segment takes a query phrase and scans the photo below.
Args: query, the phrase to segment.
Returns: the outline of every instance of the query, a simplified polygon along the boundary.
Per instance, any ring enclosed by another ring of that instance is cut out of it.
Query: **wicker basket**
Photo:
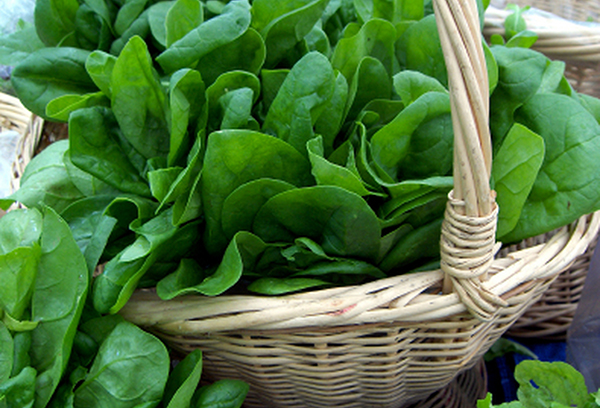
[[[204,373],[212,378],[241,378],[251,385],[246,405],[258,407],[401,407],[419,400],[446,386],[460,373],[474,366],[493,343],[543,294],[559,273],[585,251],[598,232],[600,214],[586,215],[573,224],[561,229],[543,243],[494,258],[499,248],[495,241],[497,209],[489,185],[491,158],[490,136],[487,124],[489,93],[475,1],[435,0],[434,4],[449,74],[455,138],[454,191],[450,194],[441,237],[442,270],[393,277],[353,287],[343,287],[277,297],[235,295],[214,297],[188,296],[162,302],[151,290],[138,290],[121,312],[125,318],[154,332],[173,347],[185,353],[198,347],[204,351]]]
[[[538,33],[540,38],[533,48],[553,59],[561,60],[566,63],[565,74],[574,88],[578,92],[600,97],[600,2],[588,0],[518,0],[509,2],[523,7],[528,5],[534,8],[552,14],[536,13],[524,15],[530,29]],[[597,237],[585,253],[575,259],[572,265],[559,275],[556,280],[538,302],[533,305],[509,330],[508,334],[514,337],[555,340],[564,340],[581,296],[591,257],[596,246]],[[501,23],[509,12],[492,9],[486,16],[486,25],[483,33],[488,36],[494,33],[502,34]],[[530,240],[512,249],[526,247],[547,240],[547,235],[535,239],[535,243]],[[582,25],[576,22],[585,22],[590,20],[596,21],[596,25]],[[500,2],[496,6],[502,7],[506,2]]]
[[[23,106],[18,98],[4,93],[0,93],[0,128],[3,130],[12,130],[16,131],[21,135],[16,148],[16,155],[11,167],[11,190],[14,191],[19,188],[19,181],[26,165],[35,154],[35,149],[39,142],[42,131],[43,123],[42,119],[34,115]]]

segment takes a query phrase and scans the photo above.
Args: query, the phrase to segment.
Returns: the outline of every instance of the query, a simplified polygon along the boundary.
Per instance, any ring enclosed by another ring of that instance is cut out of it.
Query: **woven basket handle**
[[[488,124],[489,110],[489,86],[477,8],[475,0],[433,0],[438,29],[447,68],[454,135],[454,190],[450,193],[441,234],[441,267],[445,274],[445,291],[455,291],[471,313],[483,320],[490,320],[499,305],[506,305],[503,300],[485,289],[481,284],[499,247],[495,241],[498,208],[495,202],[495,194],[489,186],[492,159],[491,138]]]

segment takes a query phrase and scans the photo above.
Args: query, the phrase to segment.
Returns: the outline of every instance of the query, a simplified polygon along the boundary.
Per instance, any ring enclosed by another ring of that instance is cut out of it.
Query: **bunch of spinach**
[[[88,296],[92,275],[67,223],[50,206],[42,209],[12,210],[0,220],[0,344],[0,408],[47,407],[166,407],[240,407],[248,390],[248,384],[234,380],[223,380],[198,388],[202,369],[202,356],[199,350],[192,352],[171,370],[170,357],[166,347],[160,340],[117,315],[103,316],[92,309]]]
[[[565,408],[569,407],[586,408],[600,407],[600,390],[592,393],[588,393],[583,375],[570,365],[563,362],[547,362],[536,360],[525,360],[517,365],[514,376],[519,384],[517,394],[518,400],[497,405],[492,405],[492,396],[489,392],[487,397],[477,403],[477,408]]]
[[[155,1],[115,0],[77,1],[38,0],[39,10],[55,10],[61,25],[36,23],[37,35],[47,46],[28,54],[14,69],[13,84],[25,106],[47,118],[69,122],[69,140],[42,152],[28,166],[19,189],[4,205],[16,200],[30,207],[52,206],[69,224],[90,268],[105,263],[103,273],[93,280],[93,306],[99,313],[116,313],[139,286],[154,286],[165,300],[188,292],[214,296],[230,290],[277,294],[317,287],[351,284],[437,265],[440,229],[447,194],[452,187],[452,128],[446,71],[430,1],[336,0],[202,2],[198,0]],[[493,181],[500,207],[498,238],[507,243],[554,229],[600,208],[600,147],[599,100],[577,94],[563,77],[564,66],[522,46],[528,42],[513,40],[485,48],[491,89],[491,124],[494,147]],[[79,36],[84,27],[95,35]]]

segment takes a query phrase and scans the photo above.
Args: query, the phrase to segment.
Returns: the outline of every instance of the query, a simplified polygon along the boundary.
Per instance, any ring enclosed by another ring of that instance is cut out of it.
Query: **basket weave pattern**
[[[120,313],[127,319],[154,332],[175,348],[184,352],[199,348],[204,351],[205,373],[212,378],[241,378],[251,385],[247,407],[401,407],[422,399],[446,386],[461,372],[472,367],[488,349],[530,305],[536,302],[561,271],[586,250],[599,228],[600,214],[582,217],[572,225],[562,228],[544,243],[493,258],[500,247],[494,242],[497,209],[489,185],[491,162],[491,144],[488,126],[489,92],[475,1],[435,0],[434,5],[448,72],[455,140],[454,189],[449,198],[441,242],[442,270],[396,276],[352,287],[343,287],[277,297],[233,295],[215,297],[187,296],[163,302],[151,291],[138,291]]]

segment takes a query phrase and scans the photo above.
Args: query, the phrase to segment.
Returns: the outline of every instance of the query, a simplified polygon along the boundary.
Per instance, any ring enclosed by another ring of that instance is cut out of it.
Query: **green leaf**
[[[376,258],[379,251],[379,244],[381,233],[378,220],[373,211],[360,196],[335,186],[316,186],[289,190],[276,195],[266,202],[256,216],[253,231],[266,242],[293,242],[296,237],[308,237],[320,244],[328,255],[354,257],[368,260]]]
[[[145,9],[139,16],[126,30],[120,37],[113,41],[110,47],[110,53],[113,55],[118,56],[126,45],[133,37],[138,36],[141,38],[145,38],[149,35],[151,31],[150,27],[149,14],[150,9]]]
[[[510,130],[498,152],[494,158],[492,170],[492,177],[494,181],[494,188],[497,193],[496,201],[499,207],[497,235],[500,239],[515,227],[520,217],[523,208],[533,186],[543,162],[545,150],[543,138],[521,125],[515,124]]]
[[[148,51],[146,43],[138,36],[132,38],[121,52],[115,64],[111,78],[112,100],[112,109],[124,136],[139,153],[147,159],[159,156],[167,156],[169,149],[169,144],[167,118],[167,106],[166,93],[161,84],[157,72],[153,69],[152,59]]]
[[[45,47],[37,35],[35,27],[31,24],[22,22],[19,23],[15,32],[6,35],[0,36],[0,64],[10,66],[16,66],[29,55],[37,50]]]
[[[526,406],[553,406],[558,403],[568,407],[577,406],[583,407],[587,400],[588,393],[583,376],[567,363],[561,362],[546,362],[534,360],[525,360],[517,365],[515,372],[515,379],[519,384],[519,388],[517,394],[520,401]]]
[[[360,62],[350,85],[349,96],[347,103],[347,118],[355,118],[358,114],[369,102],[379,99],[390,99],[392,92],[392,82],[384,66],[378,59],[366,56]]]
[[[168,408],[186,407],[190,405],[191,400],[200,380],[202,369],[202,352],[197,349],[190,353],[180,362],[177,365],[169,376],[163,397],[163,404]]]
[[[3,311],[8,314],[14,319],[20,319],[30,302],[34,282],[37,272],[38,264],[41,254],[40,246],[36,243],[31,243],[33,245],[16,248],[7,253],[0,255],[0,279],[3,283],[0,289],[0,306]]]
[[[515,353],[532,358],[537,360],[538,358],[530,349],[516,342],[503,337],[499,338],[486,353],[484,356],[485,361],[488,362],[505,355],[509,353]]]
[[[36,378],[36,370],[31,367],[25,367],[19,374],[0,384],[0,403],[4,404],[8,407],[30,408],[34,406]]]
[[[67,122],[71,113],[76,110],[90,107],[99,106],[108,107],[110,104],[110,100],[105,96],[103,92],[96,92],[91,94],[79,95],[65,95],[57,97],[48,103],[46,107],[46,116],[57,121]]]
[[[221,223],[225,235],[229,240],[239,231],[251,231],[253,222],[256,215],[264,203],[277,194],[295,188],[295,186],[287,182],[279,180],[266,178],[260,178],[248,182],[238,187],[229,194],[223,202],[222,217]]]
[[[90,53],[86,60],[85,65],[86,70],[93,81],[96,85],[108,98],[112,98],[112,93],[110,85],[112,74],[117,58],[102,51],[97,50]]]
[[[31,111],[39,116],[46,118],[46,107],[49,102],[61,96],[68,95],[83,95],[96,92],[97,88],[85,69],[85,62],[90,52],[81,49],[61,47],[62,48],[45,48],[35,51],[16,66],[11,75],[11,82],[21,102]]]
[[[40,0],[36,2],[34,12],[34,19],[37,33],[40,39],[49,47],[61,46],[65,47],[78,45],[74,35],[75,29],[75,16],[80,4],[75,0]]]
[[[297,62],[286,77],[270,107],[263,125],[263,131],[274,135],[295,147],[299,152],[306,154],[306,142],[314,137],[313,127],[316,121],[323,112],[333,95],[335,83],[335,76],[330,63],[321,53],[311,52]]]
[[[168,193],[171,186],[175,181],[181,173],[183,169],[180,167],[170,167],[168,168],[155,170],[148,172],[148,177],[152,194],[159,202],[162,202],[166,197]]]
[[[598,209],[600,187],[594,175],[600,171],[600,163],[592,153],[600,149],[600,126],[593,116],[573,98],[556,94],[538,94],[525,103],[516,114],[517,121],[541,136],[544,140],[546,150],[542,166],[516,227],[504,238],[505,242],[512,242],[543,233],[567,224],[586,214],[593,212]]]
[[[145,8],[149,0],[125,0],[125,4],[120,8],[118,12],[114,23],[114,27],[115,31],[118,36],[122,36],[125,32],[131,25],[140,15]]]
[[[242,35],[249,28],[251,16],[248,0],[239,0],[228,3],[221,14],[204,22],[174,43],[155,59],[167,74],[183,68],[193,68],[202,57],[215,49],[233,41]]]
[[[204,20],[204,15],[202,3],[198,0],[177,0],[167,13],[165,21],[166,31],[166,41],[165,45],[169,47],[200,25]]]
[[[399,39],[396,45],[396,55],[400,64],[403,69],[418,71],[426,75],[436,78],[442,85],[447,86],[447,74],[436,23],[434,15],[430,15],[410,26]]]
[[[383,65],[390,76],[393,71],[394,49],[394,44],[396,40],[396,31],[394,27],[390,22],[380,19],[373,19],[366,22],[355,35],[343,38],[339,42],[336,46],[331,60],[333,68],[337,69],[345,76],[349,83],[351,83],[360,63],[363,58],[368,56],[379,60]]]
[[[25,368],[30,366],[31,359],[29,353],[31,346],[31,331],[15,332],[13,338],[14,360],[13,358],[12,371],[10,375],[12,377],[17,375]]]
[[[526,48],[530,48],[534,45],[538,38],[537,34],[529,30],[525,30],[518,33],[511,37],[506,43],[506,47],[510,48],[517,47]]]
[[[11,373],[13,368],[14,356],[14,342],[12,337],[7,327],[1,322],[0,323],[0,385],[6,381],[11,377]]]
[[[168,375],[169,369],[169,356],[165,346],[159,339],[130,323],[124,321],[118,323],[102,344],[86,378],[85,382],[78,387],[75,392],[75,406],[95,407],[110,406],[116,408],[138,406],[156,406],[161,399]],[[133,372],[136,379],[132,381]]]
[[[157,293],[163,299],[167,300],[182,295],[192,293],[200,293],[207,296],[215,296],[221,294],[238,282],[244,270],[252,268],[258,256],[262,254],[267,246],[260,238],[248,232],[242,231],[236,234],[230,242],[225,251],[222,260],[214,272],[207,276],[203,273],[199,273],[198,265],[188,261],[181,264],[177,271],[161,280],[157,285]]]
[[[393,85],[396,92],[400,97],[405,106],[407,106],[414,102],[423,95],[428,92],[447,92],[446,88],[436,79],[417,71],[405,70],[393,76]]]
[[[326,157],[333,153],[335,140],[341,130],[344,120],[345,107],[349,92],[347,80],[339,71],[335,71],[335,83],[332,96],[322,113],[314,124],[314,129],[315,133],[323,137],[324,153]],[[265,78],[263,75],[263,90],[266,91],[264,82]],[[263,94],[263,103],[265,102],[265,98]]]
[[[46,205],[59,212],[61,211],[73,202],[83,198],[83,194],[79,191],[70,178],[65,165],[62,159],[68,146],[68,141],[59,141],[50,145],[39,154],[33,158],[26,168],[20,181],[21,185],[19,189],[8,198],[17,201],[31,208],[40,208]],[[8,203],[5,199],[3,204]]]
[[[32,299],[32,320],[40,322],[32,332],[31,360],[32,366],[37,369],[35,406],[40,408],[45,406],[56,389],[67,366],[76,330],[84,305],[88,288],[88,273],[84,258],[74,240],[67,224],[52,209],[46,208],[43,213],[43,226],[41,240],[42,253]]]
[[[17,209],[8,212],[0,218],[0,254],[4,255],[20,247],[30,247],[37,243],[41,234],[42,218],[41,213],[34,209]]]
[[[76,110],[70,117],[69,125],[70,141],[70,147],[69,152],[71,161],[82,170],[91,174],[111,186],[121,191],[147,197],[151,196],[150,189],[146,181],[140,174],[137,154],[130,153],[133,149],[124,138],[112,113],[109,109],[98,107]]]
[[[241,380],[235,380],[226,379],[219,380],[207,386],[200,388],[194,395],[192,406],[195,408],[210,408],[214,407],[227,408],[240,408],[244,401],[249,390],[249,385]]]
[[[330,283],[319,279],[309,278],[280,278],[269,277],[265,278],[261,278],[251,283],[247,289],[252,292],[265,295],[281,295],[301,291],[307,289],[330,285]]]
[[[312,179],[309,162],[298,151],[288,144],[277,138],[253,131],[243,130],[227,130],[212,133],[208,139],[208,144],[205,156],[202,179],[202,197],[204,202],[211,202],[210,206],[206,206],[204,210],[207,226],[205,236],[205,243],[208,250],[213,253],[219,252],[225,248],[227,241],[222,230],[222,208],[224,200],[238,187],[247,182],[261,178],[270,178],[284,181],[296,186],[303,186],[312,183]]]
[[[167,42],[166,35],[166,18],[167,14],[175,2],[171,1],[162,1],[153,5],[148,8],[148,20],[151,33],[154,38],[162,48],[166,47]]]

